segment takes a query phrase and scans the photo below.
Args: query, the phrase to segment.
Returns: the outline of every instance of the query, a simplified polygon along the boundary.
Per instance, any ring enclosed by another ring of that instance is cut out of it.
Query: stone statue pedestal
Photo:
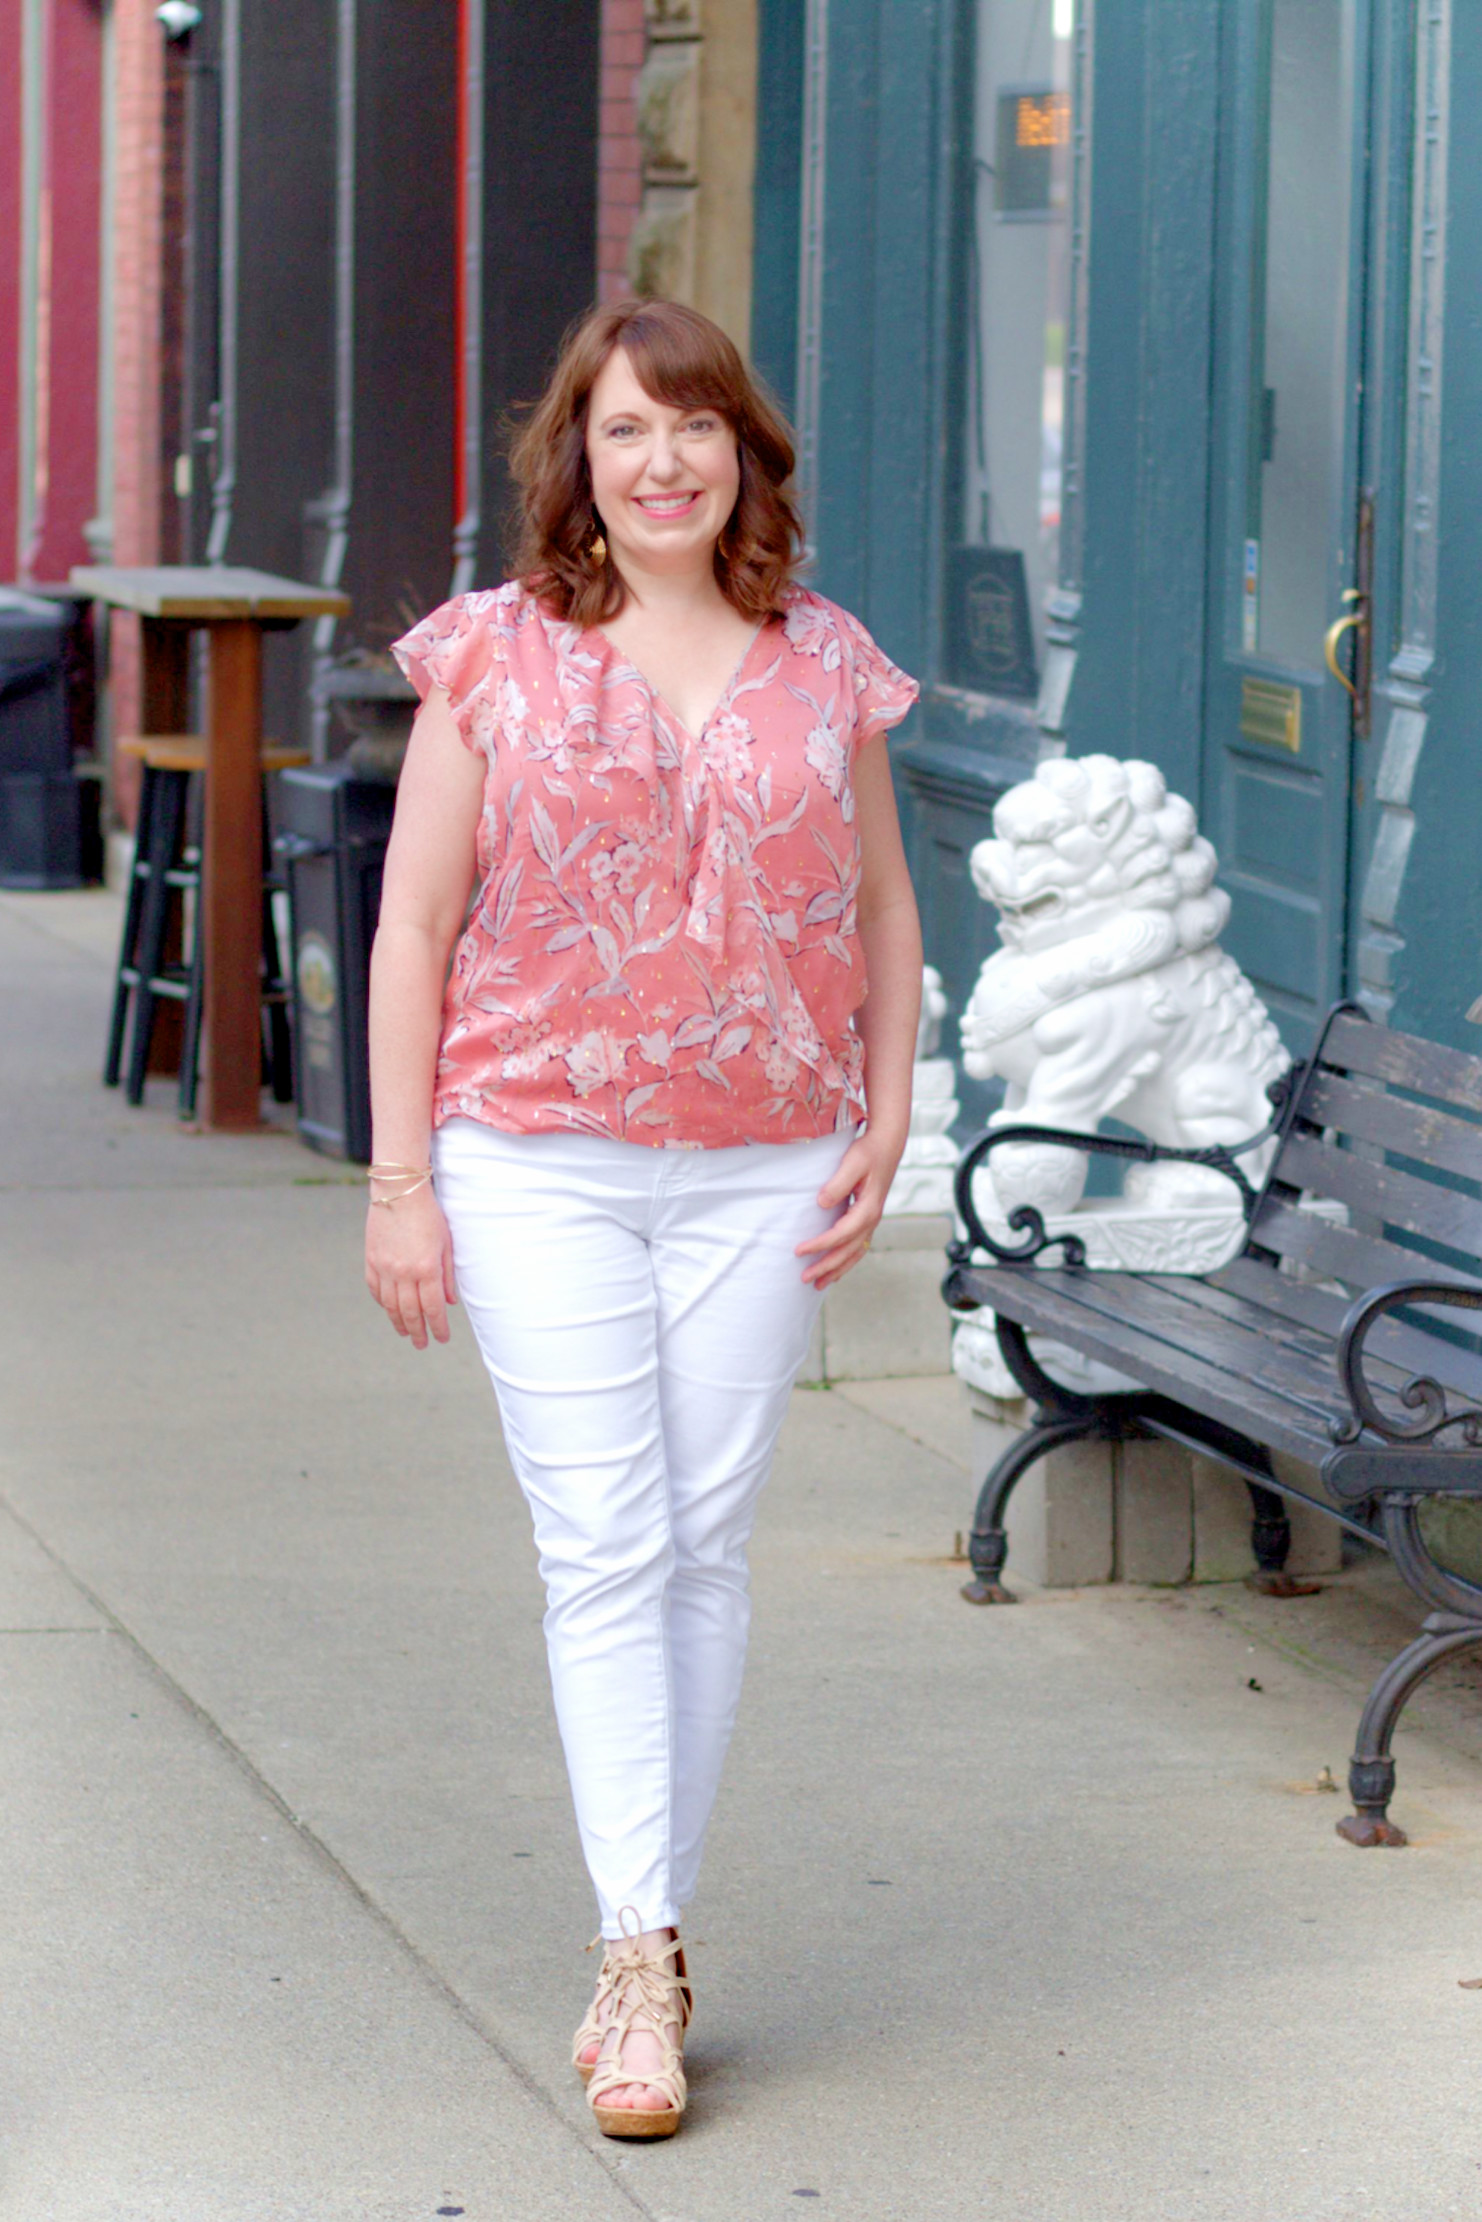
[[[929,966],[923,968],[923,992],[914,1063],[909,1137],[869,1256],[826,1292],[800,1381],[810,1383],[942,1374],[950,1362],[951,1324],[940,1299],[946,1246],[953,1234],[953,1181],[958,1152],[949,1134],[959,1111],[953,1062],[936,1054],[947,1003],[938,972]]]
[[[951,1321],[939,1294],[954,1222],[948,1213],[910,1211],[882,1219],[869,1254],[852,1271],[826,1291],[799,1382],[807,1384],[947,1374],[950,1365]]]
[[[914,1066],[910,1134],[884,1209],[888,1217],[949,1213],[953,1211],[953,1178],[959,1152],[949,1134],[958,1114],[953,1063],[944,1057],[918,1060]]]

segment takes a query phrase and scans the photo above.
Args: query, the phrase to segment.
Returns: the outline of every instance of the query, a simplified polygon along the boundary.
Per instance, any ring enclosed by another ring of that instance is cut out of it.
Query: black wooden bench
[[[1363,1711],[1349,1779],[1356,1812],[1337,1827],[1355,1845],[1404,1844],[1404,1834],[1387,1819],[1395,1772],[1390,1745],[1400,1713],[1417,1686],[1449,1655],[1482,1641],[1482,1587],[1436,1564],[1421,1526],[1427,1497],[1482,1498],[1482,1359],[1464,1314],[1482,1302],[1482,1060],[1371,1024],[1359,1006],[1342,1003],[1326,1017],[1313,1055],[1274,1087],[1272,1126],[1237,1148],[1184,1153],[1141,1141],[1022,1125],[991,1128],[969,1146],[957,1171],[956,1200],[967,1238],[951,1245],[943,1296],[954,1313],[992,1307],[1004,1361],[1035,1407],[1031,1424],[984,1480],[971,1533],[969,1601],[1004,1602],[1005,1510],[1016,1483],[1039,1457],[1074,1440],[1164,1438],[1232,1466],[1252,1487],[1256,1564],[1277,1587],[1291,1538],[1283,1500],[1299,1497],[1385,1549],[1427,1612],[1421,1632],[1378,1677]],[[1250,1232],[1239,1257],[1202,1277],[1090,1270],[1075,1237],[1048,1238],[1039,1212],[1022,1205],[1008,1220],[1018,1245],[994,1240],[975,1207],[972,1178],[996,1146],[1034,1140],[1139,1162],[1180,1161],[1213,1165],[1240,1189]],[[1054,1382],[1029,1347],[1030,1332],[1075,1348],[1144,1386],[1138,1390],[1087,1396]],[[1238,1160],[1274,1135],[1278,1145],[1266,1182],[1254,1189]],[[1320,1476],[1311,1494],[1274,1469],[1271,1453],[1283,1452]],[[1345,1215],[1302,1208],[1310,1198],[1332,1198]],[[1039,1262],[1058,1247],[1063,1263]]]

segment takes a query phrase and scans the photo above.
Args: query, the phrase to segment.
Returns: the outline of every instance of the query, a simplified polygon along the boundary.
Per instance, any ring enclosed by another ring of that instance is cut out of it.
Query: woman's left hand
[[[885,1202],[904,1147],[904,1140],[897,1141],[869,1128],[849,1148],[834,1176],[819,1193],[818,1204],[828,1210],[848,1201],[848,1207],[828,1230],[797,1246],[796,1255],[812,1259],[801,1277],[822,1291],[862,1261],[883,1213]]]

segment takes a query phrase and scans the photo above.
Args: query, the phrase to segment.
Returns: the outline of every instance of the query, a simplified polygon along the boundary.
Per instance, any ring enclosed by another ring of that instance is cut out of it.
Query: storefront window
[[[1319,667],[1343,484],[1355,0],[1269,0],[1265,18],[1265,166],[1259,188],[1248,514],[1242,566],[1242,650],[1292,667]]]
[[[970,161],[964,183],[965,318],[959,500],[949,507],[944,678],[966,689],[1030,700],[1037,693],[1044,652],[1044,601],[1056,578],[1060,521],[1068,282],[1073,0],[977,0]]]

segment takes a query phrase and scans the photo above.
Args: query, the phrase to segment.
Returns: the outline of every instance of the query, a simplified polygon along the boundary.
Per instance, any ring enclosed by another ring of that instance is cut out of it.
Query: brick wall
[[[717,320],[746,353],[749,346],[759,0],[604,0],[598,289],[605,300],[627,291],[686,302]]]
[[[645,58],[644,0],[602,0],[601,14],[597,272],[599,302],[618,299],[632,290],[628,270],[629,241],[642,199],[642,167],[638,131],[637,80]]]
[[[161,527],[165,488],[161,472],[164,308],[165,41],[150,0],[116,0],[114,31],[116,161],[111,251],[113,256],[113,390],[114,480],[112,495],[113,563],[148,566],[164,559]],[[110,621],[111,724],[114,735],[141,729],[138,620],[117,612]],[[132,765],[121,765],[113,800],[126,821],[132,822],[135,798]]]

